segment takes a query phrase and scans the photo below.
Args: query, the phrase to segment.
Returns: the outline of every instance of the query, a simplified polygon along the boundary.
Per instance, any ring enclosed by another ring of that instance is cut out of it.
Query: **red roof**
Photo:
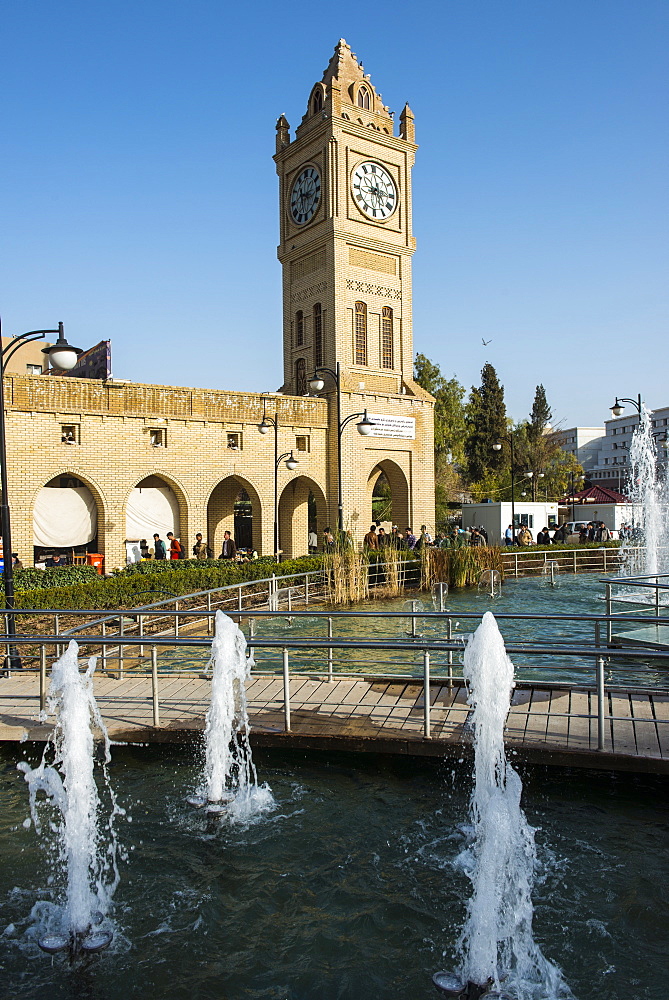
[[[571,496],[567,496],[563,499],[562,503],[628,503],[627,498],[618,492],[602,486],[594,485]]]

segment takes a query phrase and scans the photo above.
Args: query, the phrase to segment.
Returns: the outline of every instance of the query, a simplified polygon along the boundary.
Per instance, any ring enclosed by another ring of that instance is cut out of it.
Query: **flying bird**
[[[482,338],[482,342],[483,346],[486,346],[490,344],[491,343],[491,339],[486,341],[486,340]]]

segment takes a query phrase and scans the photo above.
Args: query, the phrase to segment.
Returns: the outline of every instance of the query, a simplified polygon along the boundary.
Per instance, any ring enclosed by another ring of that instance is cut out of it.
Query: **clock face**
[[[303,225],[312,219],[318,208],[321,198],[321,180],[318,170],[313,166],[307,166],[298,175],[291,190],[289,211],[292,221],[298,225]]]
[[[351,183],[353,199],[362,212],[372,219],[385,220],[393,214],[397,205],[397,194],[394,182],[388,171],[377,163],[370,161],[366,161],[357,166],[352,174]]]

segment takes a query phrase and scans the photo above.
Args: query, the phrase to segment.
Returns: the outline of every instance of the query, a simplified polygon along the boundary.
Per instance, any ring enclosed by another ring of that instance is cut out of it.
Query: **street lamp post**
[[[309,380],[309,387],[315,393],[322,391],[325,384],[320,375],[327,375],[334,381],[336,389],[337,456],[338,511],[338,528],[340,536],[344,529],[342,476],[342,438],[343,432],[347,425],[353,421],[362,418],[356,425],[359,433],[363,436],[369,435],[375,425],[368,417],[367,410],[350,415],[341,421],[341,381],[340,364],[337,362],[335,370],[323,367],[315,368],[313,377]]]
[[[623,404],[633,405],[637,411],[639,419],[639,423],[641,423],[643,406],[641,394],[638,394],[637,399],[621,398],[616,397],[614,405],[610,407],[612,413],[615,418],[620,417],[623,413],[625,408]]]
[[[278,411],[273,417],[266,415],[266,405],[264,400],[264,410],[262,420],[258,427],[260,434],[266,434],[271,426],[274,430],[274,521],[273,530],[275,558],[278,562],[279,554],[279,528],[278,505],[278,474],[281,461],[286,460],[286,466],[291,472],[300,463],[294,458],[292,450],[278,456]]]
[[[57,334],[58,338],[56,343],[42,352],[47,355],[52,366],[66,372],[73,368],[82,349],[69,345],[64,336],[62,321],[55,330],[41,330],[31,331],[15,336],[0,352],[0,487],[2,495],[0,505],[0,531],[2,535],[4,562],[3,580],[7,615],[8,652],[6,666],[8,670],[21,668],[21,660],[11,642],[16,633],[15,617],[12,611],[15,607],[10,511],[7,467],[4,380],[7,365],[12,356],[26,343],[43,339],[47,336]]]
[[[535,493],[536,485],[533,471],[529,471],[524,474],[526,478],[530,480],[532,489],[532,502],[534,502],[536,498]]]
[[[514,535],[513,541],[515,541],[515,482],[514,459],[514,450],[513,435],[509,434],[504,436],[503,440],[505,440],[509,443],[510,449],[511,475],[511,485],[512,531]],[[498,452],[502,450],[502,442],[499,441],[492,446],[494,450]]]

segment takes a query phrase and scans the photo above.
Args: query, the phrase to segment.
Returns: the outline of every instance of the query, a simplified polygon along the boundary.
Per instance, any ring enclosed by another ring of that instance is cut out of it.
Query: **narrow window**
[[[368,89],[364,86],[359,89],[358,94],[358,106],[365,110],[370,110],[370,93]]]
[[[318,368],[323,365],[322,325],[322,310],[321,303],[316,303],[313,308],[313,333],[314,347],[315,364]]]
[[[166,428],[149,428],[149,438],[151,446],[157,448],[166,446]]]
[[[70,445],[75,445],[79,443],[79,425],[61,425],[61,442]]]
[[[306,435],[296,435],[296,450],[300,452],[310,452],[310,436]]]
[[[355,304],[355,363],[361,365],[368,365],[367,350],[367,308],[365,303],[358,301]]]
[[[302,346],[304,341],[304,315],[302,310],[299,310],[296,314],[296,346]]]
[[[27,364],[26,367],[27,373],[33,375],[41,375],[43,370],[41,365],[35,364]]]
[[[393,338],[393,310],[389,307],[385,306],[382,310],[382,368],[393,369],[394,365]]]
[[[306,376],[306,363],[304,358],[299,358],[295,364],[295,387],[296,395],[305,395],[307,391]]]
[[[314,93],[313,102],[313,113],[315,114],[320,112],[323,108],[323,92],[319,89]]]

